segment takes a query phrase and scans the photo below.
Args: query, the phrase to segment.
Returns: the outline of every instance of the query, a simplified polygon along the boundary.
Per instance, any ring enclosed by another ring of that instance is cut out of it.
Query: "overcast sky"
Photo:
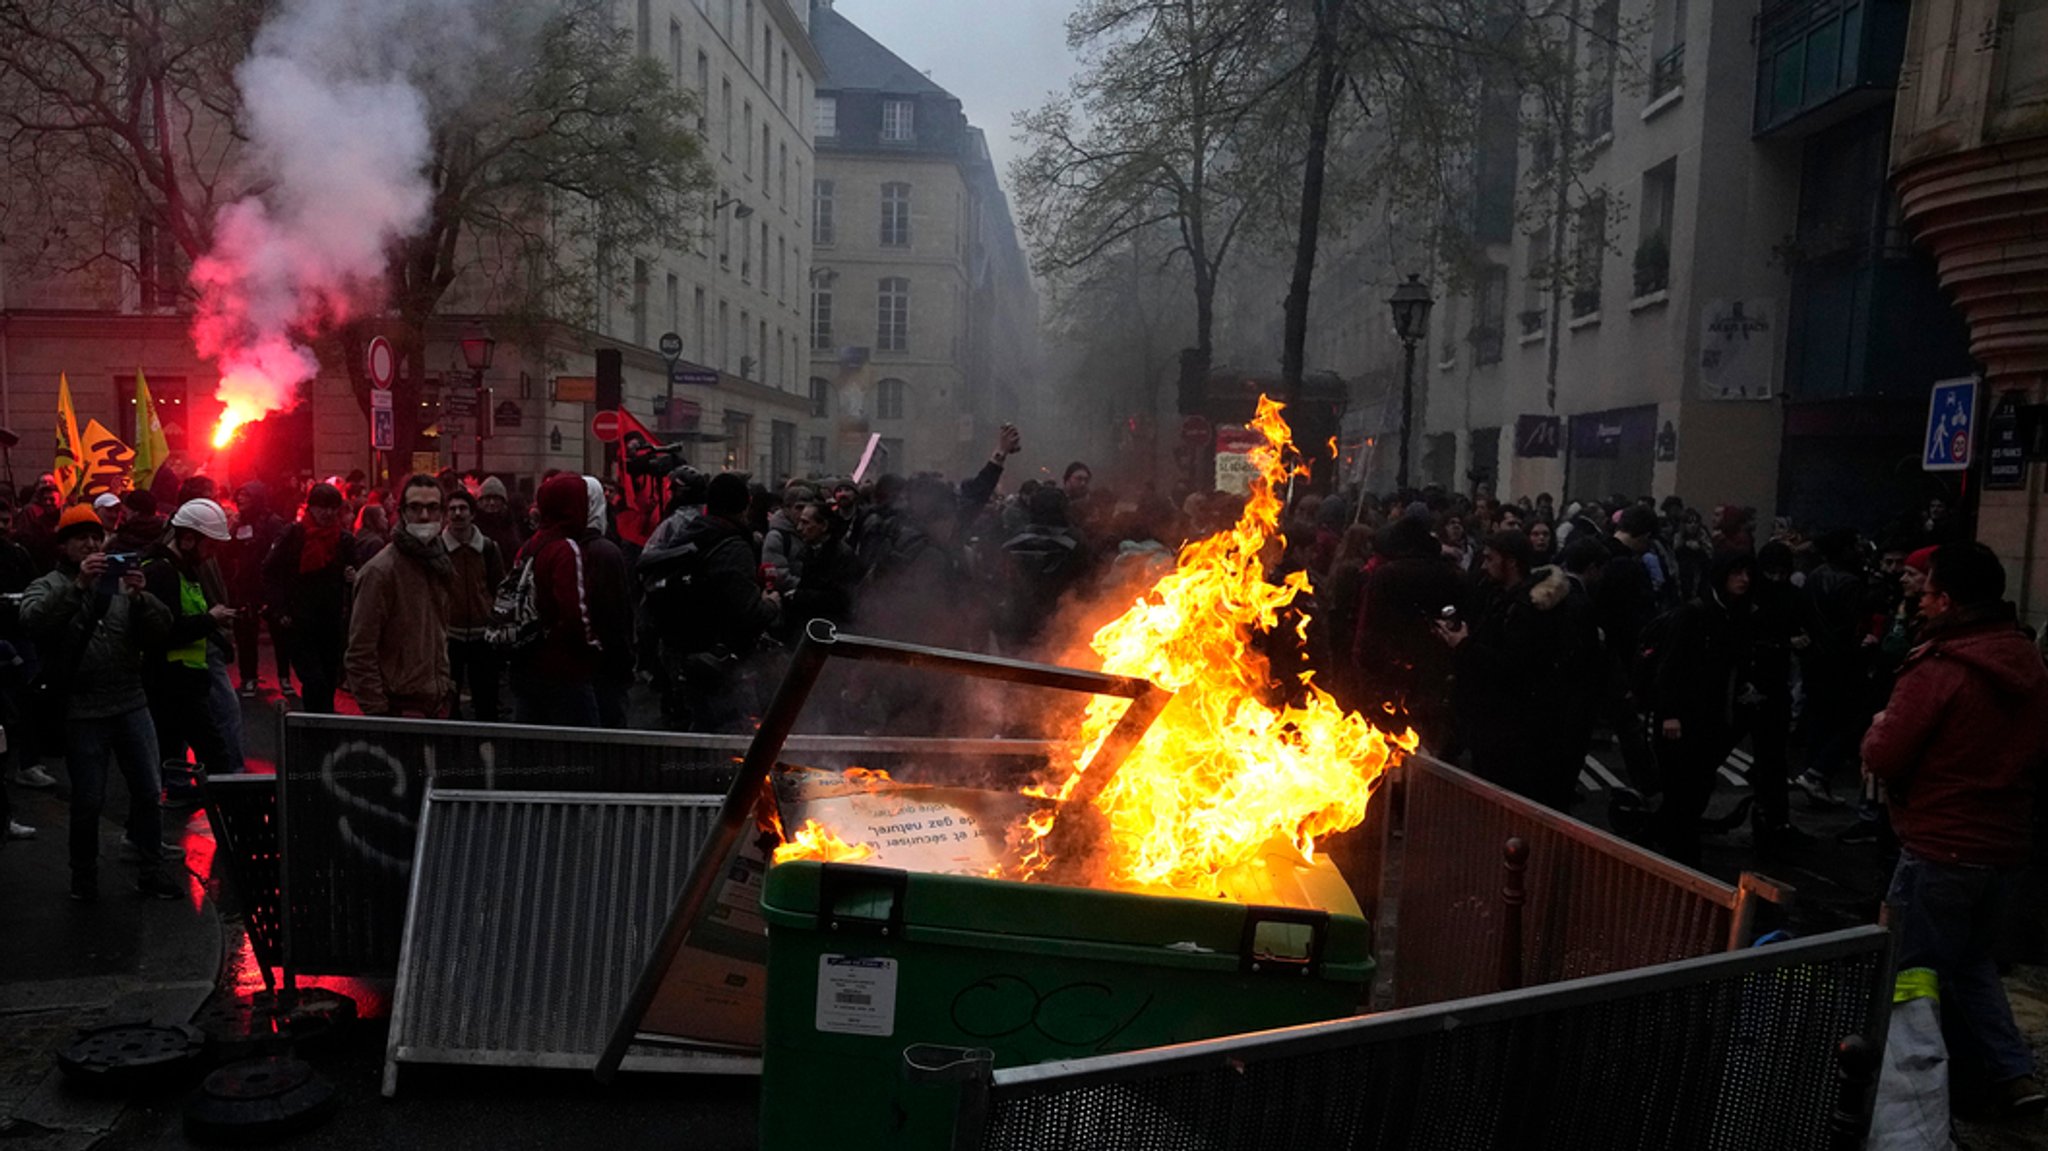
[[[835,10],[960,99],[970,123],[986,132],[997,168],[1008,188],[1007,165],[1018,149],[1011,139],[1013,114],[1040,105],[1048,93],[1064,87],[1074,66],[1065,42],[1065,20],[1075,3],[1071,0],[835,0]]]

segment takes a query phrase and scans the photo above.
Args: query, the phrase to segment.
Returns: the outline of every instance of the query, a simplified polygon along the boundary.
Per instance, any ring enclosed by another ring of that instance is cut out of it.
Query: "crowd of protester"
[[[199,476],[163,503],[144,491],[65,507],[47,481],[0,510],[0,710],[14,786],[53,786],[40,755],[61,750],[70,776],[72,895],[98,896],[98,825],[111,771],[122,773],[130,800],[124,845],[144,894],[172,897],[157,797],[189,798],[204,773],[241,770],[240,703],[263,690],[259,632],[267,629],[286,706],[331,713],[344,693],[363,714],[618,728],[653,715],[676,731],[746,732],[760,714],[785,653],[817,620],[892,639],[1045,660],[1067,656],[1082,605],[1126,604],[1173,562],[1181,545],[1236,523],[1245,498],[1215,491],[1109,493],[1082,462],[1015,484],[1004,482],[1021,437],[1007,426],[978,472],[957,484],[937,475],[807,478],[768,487],[740,473],[628,466],[623,484],[565,471],[541,476],[528,501],[495,476],[415,475],[381,491],[357,476],[275,492],[253,482],[227,494]],[[1985,886],[2033,852],[2033,795],[2048,748],[2048,668],[2004,599],[2004,571],[1937,500],[1873,541],[1847,529],[1813,535],[1745,508],[1692,509],[1679,500],[1498,501],[1478,492],[1291,494],[1268,578],[1306,573],[1308,626],[1262,637],[1269,658],[1307,663],[1317,684],[1351,709],[1417,732],[1424,748],[1538,803],[1572,809],[1589,755],[1611,741],[1627,780],[1608,794],[1610,825],[1682,863],[1699,863],[1703,838],[1749,824],[1754,850],[1768,858],[1808,848],[1790,798],[1818,808],[1854,804],[1858,820],[1841,838],[1899,854],[1893,894],[1921,907],[1907,944],[1964,970],[1964,991],[1983,1012],[1984,1061],[2013,1083],[2034,1082],[1981,954],[1955,951],[1994,893]],[[922,701],[849,688],[846,721],[858,732],[898,732]],[[1719,768],[1747,741],[1749,795],[1729,812],[1709,815]],[[1976,742],[1943,730],[1958,714],[1982,726]],[[1298,677],[1275,676],[1275,692],[1308,690]]]

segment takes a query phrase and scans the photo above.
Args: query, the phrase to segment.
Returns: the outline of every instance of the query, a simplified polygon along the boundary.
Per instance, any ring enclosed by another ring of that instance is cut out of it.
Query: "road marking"
[[[1752,754],[1739,748],[1731,749],[1731,756],[1746,765],[1753,765],[1754,760]]]
[[[1719,774],[1730,783],[1739,786],[1745,785],[1746,781],[1742,776],[1725,766],[1719,769]]]
[[[1593,778],[1590,773],[1582,770],[1579,774],[1579,780],[1582,787],[1589,792],[1599,790],[1599,786]]]

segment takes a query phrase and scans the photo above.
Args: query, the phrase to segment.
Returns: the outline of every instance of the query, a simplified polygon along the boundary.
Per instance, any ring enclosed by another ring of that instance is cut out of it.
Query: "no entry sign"
[[[621,436],[621,422],[619,412],[613,409],[607,409],[596,412],[591,421],[592,434],[601,442],[617,442]]]
[[[381,390],[390,388],[395,378],[395,356],[392,346],[386,338],[378,336],[370,339],[366,353],[366,366],[369,377],[374,387]]]

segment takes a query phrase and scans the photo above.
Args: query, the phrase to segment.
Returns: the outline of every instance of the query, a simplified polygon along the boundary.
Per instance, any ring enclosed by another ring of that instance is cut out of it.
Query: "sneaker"
[[[69,887],[69,897],[72,901],[82,903],[92,903],[98,900],[99,892],[96,878],[74,877]]]
[[[147,897],[163,900],[174,900],[182,898],[184,893],[181,885],[163,871],[154,869],[145,871],[138,877],[137,888],[138,892]]]
[[[1840,807],[1843,802],[1835,797],[1826,781],[1809,773],[1802,772],[1793,779],[1793,785],[1807,796],[1812,803],[1825,807]]]
[[[48,789],[56,786],[57,781],[42,764],[32,764],[15,771],[9,778],[17,786],[33,789]]]
[[[1878,826],[1875,820],[1859,819],[1838,836],[1838,842],[1845,845],[1864,845],[1876,843],[1879,839]]]
[[[2048,1093],[2034,1076],[2021,1076],[1996,1085],[1994,1089],[2000,1107],[2008,1115],[2028,1114],[2039,1111],[2048,1106]]]
[[[239,697],[245,700],[253,700],[259,698],[261,694],[261,685],[256,681],[242,683],[239,690]]]
[[[34,839],[38,833],[36,828],[10,819],[7,828],[7,839],[15,841]]]

